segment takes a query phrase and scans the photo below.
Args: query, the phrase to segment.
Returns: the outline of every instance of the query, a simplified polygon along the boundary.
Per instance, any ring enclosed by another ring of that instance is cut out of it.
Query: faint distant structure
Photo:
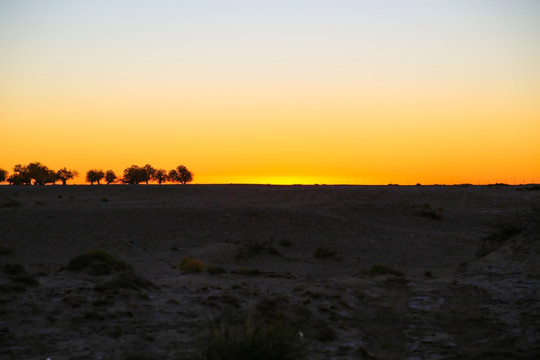
[[[184,165],[180,165],[175,169],[171,170],[169,173],[169,177],[170,181],[175,182],[179,182],[182,184],[186,184],[192,181],[193,181],[193,176],[192,172],[187,169]]]
[[[93,185],[94,182],[97,182],[97,184],[100,184],[100,180],[104,178],[105,177],[105,173],[101,170],[96,169],[92,169],[88,171],[86,175],[86,181]]]

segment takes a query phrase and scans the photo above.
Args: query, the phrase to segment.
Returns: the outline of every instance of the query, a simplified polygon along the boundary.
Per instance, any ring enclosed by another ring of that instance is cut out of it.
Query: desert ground
[[[205,185],[98,185],[10,186],[0,186],[0,359],[161,359],[234,358],[231,342],[241,342],[253,334],[246,330],[250,325],[266,330],[263,345],[279,340],[290,354],[280,358],[333,359],[540,359],[540,192],[537,186],[321,186]],[[273,345],[263,352],[270,357],[277,348]]]

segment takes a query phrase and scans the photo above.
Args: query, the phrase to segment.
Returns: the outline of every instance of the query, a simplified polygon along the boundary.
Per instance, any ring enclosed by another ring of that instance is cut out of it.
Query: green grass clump
[[[91,250],[70,260],[67,266],[67,270],[73,271],[84,272],[94,276],[108,275],[116,272],[125,271],[132,271],[132,267],[130,265],[123,261],[118,260],[105,250]]]
[[[303,341],[298,331],[286,321],[267,319],[249,313],[243,317],[222,319],[210,325],[207,336],[201,342],[199,351],[200,359],[211,360],[235,360],[240,359],[263,360],[273,360],[277,359],[288,360],[295,360],[305,358]]]
[[[200,260],[195,258],[189,257],[183,257],[178,263],[177,267],[185,273],[197,273],[204,272],[206,268],[206,265]]]
[[[398,271],[392,268],[392,267],[382,263],[377,263],[372,266],[372,268],[364,272],[365,274],[370,276],[387,275],[394,275],[399,277],[403,277],[405,275],[400,271]]]
[[[338,256],[338,254],[336,250],[323,247],[319,247],[321,248],[317,248],[314,253],[314,257],[319,259],[323,259],[332,257],[337,258]]]

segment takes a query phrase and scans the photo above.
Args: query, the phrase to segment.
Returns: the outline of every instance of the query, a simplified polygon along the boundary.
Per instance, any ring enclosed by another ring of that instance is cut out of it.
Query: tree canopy
[[[94,182],[97,182],[97,184],[100,184],[100,180],[104,178],[105,177],[105,173],[101,170],[95,169],[91,169],[93,170],[89,170],[86,175],[86,181],[91,183],[92,186]]]
[[[174,169],[168,171],[164,169],[155,169],[150,163],[143,166],[133,165],[123,170],[123,175],[119,180],[113,170],[104,171],[100,169],[91,169],[86,172],[86,181],[92,185],[95,183],[99,184],[104,179],[108,185],[118,181],[128,184],[139,184],[143,182],[147,184],[151,181],[155,181],[160,185],[167,181],[185,184],[193,181],[193,173],[183,165],[179,165]],[[7,171],[0,168],[0,182],[7,180],[11,185],[37,185],[54,184],[60,180],[64,186],[68,180],[73,179],[80,174],[76,171],[64,167],[56,171],[50,169],[46,166],[39,162],[34,162],[27,165],[16,164],[13,168],[13,172],[10,176]]]

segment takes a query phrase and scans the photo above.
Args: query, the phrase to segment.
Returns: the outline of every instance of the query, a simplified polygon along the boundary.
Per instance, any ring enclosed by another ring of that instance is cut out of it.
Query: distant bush
[[[226,273],[226,270],[223,268],[219,266],[211,264],[208,264],[206,267],[206,272],[209,274],[213,275],[217,274]]]
[[[377,263],[373,265],[371,269],[363,271],[365,272],[363,273],[369,276],[388,275],[394,275],[399,277],[403,277],[405,275],[400,271],[398,271],[392,268],[392,267],[382,263]]]
[[[442,209],[433,209],[430,204],[426,203],[425,203],[421,205],[413,205],[413,206],[416,210],[417,217],[418,216],[438,220],[442,219],[441,210]]]
[[[184,272],[187,273],[197,273],[204,272],[206,268],[205,264],[200,260],[195,258],[189,257],[183,257],[178,263],[178,268]]]
[[[231,274],[248,275],[260,275],[263,273],[259,270],[244,266],[240,266],[235,269],[231,270]]]
[[[245,260],[260,254],[279,255],[281,254],[275,249],[273,245],[273,241],[271,239],[266,241],[258,241],[254,240],[246,241],[240,244],[239,248],[235,256],[236,260]]]
[[[319,247],[321,248],[317,248],[314,253],[314,257],[317,258],[321,259],[333,257],[336,258],[338,257],[338,252],[335,250],[323,247]]]
[[[118,260],[105,250],[91,250],[70,260],[66,268],[71,271],[75,271],[84,272],[94,276],[107,275],[115,272],[126,271],[132,271],[132,267],[130,265],[123,261]]]

